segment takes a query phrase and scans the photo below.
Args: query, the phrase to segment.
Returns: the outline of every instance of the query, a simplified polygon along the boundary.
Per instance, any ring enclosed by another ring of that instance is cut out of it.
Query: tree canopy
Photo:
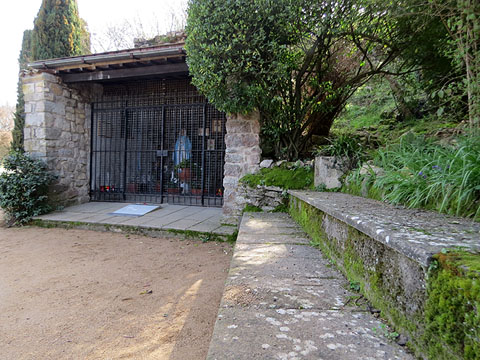
[[[274,144],[277,157],[295,158],[305,151],[314,136],[328,136],[330,128],[350,96],[373,76],[379,74],[387,77],[404,117],[414,116],[406,101],[398,75],[415,73],[422,90],[444,98],[437,103],[440,113],[447,108],[462,107],[456,112],[469,114],[470,123],[478,122],[478,52],[479,38],[478,17],[479,5],[470,0],[389,1],[371,0],[327,0],[319,1],[297,0],[189,0],[186,46],[189,66],[195,84],[218,109],[228,112],[248,112],[256,108],[260,110],[264,139],[268,139]],[[445,105],[445,90],[457,96],[456,101]]]
[[[86,23],[79,17],[77,2],[76,0],[43,0],[39,11],[34,23],[34,27],[32,37],[32,60],[40,60],[61,57],[65,57],[90,53],[90,36],[86,27]]]
[[[263,132],[276,143],[276,157],[296,158],[303,152],[314,135],[326,136],[336,116],[354,90],[375,74],[388,71],[387,66],[399,55],[399,43],[393,41],[396,29],[388,24],[384,6],[371,1],[329,0],[318,2],[303,0],[228,0],[220,2],[213,0],[190,0],[188,13],[186,46],[190,71],[193,76],[193,82],[218,109],[228,112],[248,112],[257,107],[261,112]]]

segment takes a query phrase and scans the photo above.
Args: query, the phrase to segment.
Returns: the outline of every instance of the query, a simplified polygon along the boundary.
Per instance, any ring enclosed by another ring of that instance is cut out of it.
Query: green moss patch
[[[426,323],[425,342],[429,344],[428,354],[431,359],[480,359],[480,255],[462,252],[436,254],[429,271],[428,298],[425,311]]]
[[[270,186],[276,186],[284,189],[291,190],[312,188],[314,181],[314,173],[312,168],[306,167],[301,167],[294,169],[289,169],[281,167],[276,167],[272,168],[267,168],[261,169],[257,174],[249,174],[240,179],[240,182],[245,184],[251,187],[255,187],[259,185]]]

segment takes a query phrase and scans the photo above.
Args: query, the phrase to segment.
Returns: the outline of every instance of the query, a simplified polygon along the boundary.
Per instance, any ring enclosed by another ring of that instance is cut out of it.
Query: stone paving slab
[[[234,259],[241,258],[247,261],[250,259],[260,264],[263,262],[278,260],[280,258],[289,258],[298,259],[298,261],[302,261],[305,259],[314,259],[318,258],[318,253],[315,251],[309,246],[293,244],[280,244],[266,243],[260,244],[258,243],[254,244],[250,243],[246,244],[242,242],[241,243],[237,242],[235,249],[236,250],[233,256]]]
[[[207,360],[240,360],[265,359],[292,360],[297,359],[330,360],[413,359],[402,347],[392,345],[386,338],[378,334],[382,331],[382,323],[367,313],[359,313],[336,311],[318,311],[291,309],[261,310],[240,307],[234,308],[221,308],[215,325],[214,336],[209,349]]]
[[[221,225],[222,212],[222,208],[209,208],[196,206],[192,206],[161,204],[160,208],[143,216],[137,217],[119,216],[111,215],[111,213],[127,205],[126,203],[97,202],[84,203],[86,204],[77,205],[34,218],[40,220],[56,222],[62,222],[101,225],[132,226],[147,230],[150,229],[157,231],[163,230],[190,231],[205,233],[210,233],[223,236],[232,235],[238,227],[226,226]]]
[[[230,278],[227,282],[225,288],[224,307],[234,307],[242,302],[244,295],[249,299],[247,305],[257,309],[261,308],[268,309],[294,309],[337,310],[345,308],[348,297],[355,296],[355,294],[346,290],[345,283],[336,278],[330,279],[321,279],[319,283],[312,282],[310,284],[292,279],[278,278],[274,279],[267,277],[246,279],[238,277],[234,279]],[[357,311],[363,310],[357,307],[348,307],[348,310]],[[239,294],[240,302],[234,297]]]
[[[261,241],[268,244],[302,244],[306,245],[310,244],[310,239],[306,238],[303,232],[301,235],[297,234],[291,235],[257,234],[253,234],[242,232],[242,237],[244,245],[249,243],[253,244],[257,243]]]
[[[288,220],[284,215],[279,216],[274,213],[245,213],[242,219],[242,226],[240,229],[239,233],[243,233],[251,235],[265,235],[304,236],[304,233],[301,227],[297,224]]]
[[[317,279],[330,278],[335,278],[344,279],[343,275],[331,267],[329,263],[324,258],[319,258],[314,261],[300,261],[297,259],[288,257],[272,259],[268,262],[259,262],[249,261],[249,259],[244,257],[237,257],[232,259],[231,266],[229,274],[229,278],[239,277],[246,278],[265,277],[287,279],[292,279],[302,283],[313,284]]]
[[[349,284],[341,274],[332,268],[319,251],[307,245],[291,244],[285,236],[276,228],[297,228],[287,214],[257,214],[243,215],[228,277],[207,358],[209,360],[248,360],[253,359],[306,360],[413,359],[405,349],[387,339],[388,329],[370,313],[355,305],[354,299],[357,295],[348,290]],[[262,225],[268,235],[262,234]],[[304,233],[300,238],[308,239]],[[278,235],[278,241],[271,240]]]

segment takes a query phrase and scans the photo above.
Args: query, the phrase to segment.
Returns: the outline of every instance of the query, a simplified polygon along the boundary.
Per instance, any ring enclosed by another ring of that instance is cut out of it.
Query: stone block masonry
[[[51,188],[51,200],[57,205],[68,205],[81,203],[89,201],[90,123],[90,97],[93,92],[94,87],[68,86],[62,82],[61,78],[46,72],[26,74],[23,79],[23,88],[25,100],[25,114],[24,143],[25,151],[34,157],[46,162],[49,170],[57,176],[57,178]]]
[[[237,114],[231,114],[227,116],[226,127],[227,132],[225,138],[226,148],[224,174],[224,197],[223,214],[225,222],[236,224],[241,214],[246,201],[238,187],[239,179],[245,175],[256,172],[259,168],[261,152],[260,145],[260,135],[259,112],[254,112],[247,115]]]

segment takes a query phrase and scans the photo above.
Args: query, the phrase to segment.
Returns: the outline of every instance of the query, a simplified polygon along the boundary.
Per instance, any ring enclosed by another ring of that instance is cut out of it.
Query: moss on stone
[[[473,254],[463,251],[435,255],[427,277],[427,291],[420,290],[413,294],[411,299],[419,305],[415,311],[408,312],[397,299],[402,297],[400,286],[393,286],[391,280],[399,277],[400,269],[386,265],[385,260],[386,254],[382,253],[374,254],[379,261],[372,263],[370,254],[364,252],[369,241],[375,241],[364,234],[349,226],[345,233],[338,234],[342,239],[327,236],[323,228],[328,223],[337,220],[314,207],[298,199],[291,197],[289,207],[290,214],[312,238],[312,245],[317,247],[344,273],[348,280],[359,284],[361,293],[369,300],[394,327],[397,331],[409,334],[409,345],[419,358],[426,357],[433,359],[480,359],[480,254]]]
[[[429,343],[428,354],[431,359],[480,359],[480,255],[461,251],[447,254],[440,253],[434,256],[434,261],[430,267],[428,289],[429,296],[426,305],[425,314],[427,323],[424,341]]]
[[[368,236],[351,227],[347,229],[342,240],[327,236],[323,229],[322,225],[325,221],[332,222],[339,221],[310,205],[298,199],[290,199],[290,214],[304,229],[312,239],[312,245],[319,248],[325,256],[327,256],[346,277],[350,281],[360,284],[360,291],[372,304],[376,308],[381,310],[383,316],[394,326],[397,331],[413,335],[422,327],[421,320],[417,321],[417,317],[421,316],[421,309],[410,320],[398,309],[398,305],[393,300],[398,290],[389,287],[388,280],[384,279],[385,276],[381,260],[374,266],[368,266],[359,255],[359,248],[366,247],[366,242],[370,240]]]
[[[276,167],[272,168],[267,168],[261,169],[258,173],[246,175],[240,179],[240,182],[250,186],[251,187],[255,187],[259,185],[272,186],[276,186],[285,189],[293,190],[296,189],[305,189],[313,187],[314,179],[314,174],[313,169],[306,167],[301,167],[294,169],[289,169],[281,167]]]

